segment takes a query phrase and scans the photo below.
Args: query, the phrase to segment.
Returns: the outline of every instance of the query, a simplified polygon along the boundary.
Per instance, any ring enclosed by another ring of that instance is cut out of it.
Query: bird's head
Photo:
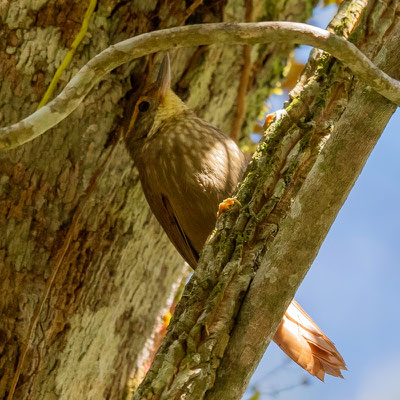
[[[126,132],[126,140],[128,148],[141,145],[155,134],[165,121],[187,110],[187,107],[171,89],[171,78],[169,54],[167,52],[162,61],[156,81],[144,87],[142,91],[136,95],[137,99],[134,103],[129,125]]]

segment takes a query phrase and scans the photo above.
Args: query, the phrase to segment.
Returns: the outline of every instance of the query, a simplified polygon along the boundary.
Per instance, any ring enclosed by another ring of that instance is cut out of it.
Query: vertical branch
[[[251,45],[243,45],[243,58],[244,62],[239,84],[237,100],[237,107],[235,119],[234,119],[231,131],[231,138],[237,143],[240,138],[240,132],[244,119],[246,107],[246,96],[251,70]],[[252,0],[245,0],[245,22],[251,22],[252,16]]]

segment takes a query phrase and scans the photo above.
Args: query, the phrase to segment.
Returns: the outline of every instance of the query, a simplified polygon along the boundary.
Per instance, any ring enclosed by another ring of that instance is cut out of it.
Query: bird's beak
[[[169,54],[167,51],[162,61],[156,83],[158,87],[158,94],[159,98],[163,98],[167,92],[170,88],[171,83],[170,62]]]

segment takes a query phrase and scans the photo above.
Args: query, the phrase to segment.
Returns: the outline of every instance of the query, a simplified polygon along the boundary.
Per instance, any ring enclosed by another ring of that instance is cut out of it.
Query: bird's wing
[[[346,370],[346,364],[335,346],[301,307],[298,303],[293,300],[287,310],[273,339],[285,353],[297,363],[311,374],[323,381],[325,373],[338,377],[342,377],[341,370]]]
[[[193,247],[188,237],[185,233],[167,196],[162,194],[158,194],[154,196],[146,196],[151,209],[171,241],[181,255],[190,266],[195,270],[199,256],[197,252]]]
[[[194,269],[196,268],[199,255],[193,247],[188,237],[181,226],[177,217],[167,196],[162,195],[162,201],[164,205],[166,211],[165,216],[167,226],[163,226],[168,236],[179,252],[189,265]]]

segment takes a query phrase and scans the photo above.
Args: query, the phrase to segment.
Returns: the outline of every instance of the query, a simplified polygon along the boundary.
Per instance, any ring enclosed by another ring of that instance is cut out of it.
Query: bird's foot
[[[236,203],[237,205],[238,203],[241,207],[241,203],[235,198],[228,198],[219,204],[218,213],[217,211],[217,216],[218,218],[221,214],[229,209],[229,207]]]

